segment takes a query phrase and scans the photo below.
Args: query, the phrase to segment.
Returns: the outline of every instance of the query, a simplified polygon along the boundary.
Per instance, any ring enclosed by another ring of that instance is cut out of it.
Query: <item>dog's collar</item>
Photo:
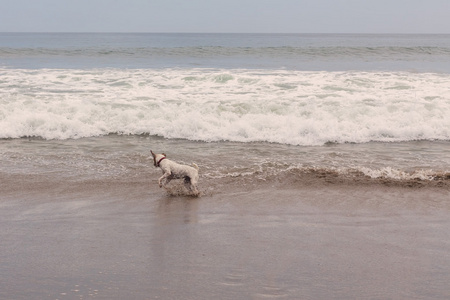
[[[159,167],[162,160],[163,160],[167,157],[163,157],[157,162],[156,166]]]

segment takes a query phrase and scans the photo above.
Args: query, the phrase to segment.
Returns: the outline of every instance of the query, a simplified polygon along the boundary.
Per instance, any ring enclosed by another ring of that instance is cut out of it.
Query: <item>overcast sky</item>
[[[267,33],[450,33],[450,0],[0,0],[0,32],[236,32]]]

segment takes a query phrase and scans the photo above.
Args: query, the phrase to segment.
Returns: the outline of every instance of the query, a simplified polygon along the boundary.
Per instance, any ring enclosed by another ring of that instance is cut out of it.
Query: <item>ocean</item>
[[[2,233],[3,268],[0,297],[26,299],[35,296],[48,299],[71,295],[107,299],[134,296],[170,299],[210,299],[226,290],[230,299],[255,299],[272,297],[316,299],[381,298],[447,298],[450,275],[448,253],[437,260],[430,249],[447,249],[450,190],[450,35],[324,34],[50,33],[0,33],[0,174],[2,218],[8,229]],[[193,198],[174,180],[166,191],[157,186],[160,170],[154,168],[150,149],[183,164],[196,163],[200,168],[200,198]],[[61,269],[43,256],[51,248]],[[307,247],[302,243],[316,235],[323,236]],[[437,210],[431,221],[422,215]],[[368,256],[373,273],[366,273]],[[15,268],[15,256],[24,258]],[[409,245],[415,245],[418,252],[410,252]],[[392,270],[387,273],[375,261]],[[177,285],[171,281],[172,276],[181,280]],[[106,256],[96,256],[98,247]],[[344,245],[336,239],[344,235]],[[107,273],[110,279],[97,279]],[[30,257],[41,254],[37,262]],[[266,274],[269,284],[259,274]],[[130,247],[119,241],[128,240]]]
[[[332,172],[340,176],[401,181],[420,180],[420,184],[448,184],[450,168],[450,37],[446,35],[336,35],[314,34],[53,34],[1,33],[0,38],[0,126],[2,173],[21,172],[28,174],[45,167],[58,177],[76,173],[81,180],[96,177],[143,175],[152,164],[142,158],[148,157],[150,150],[164,152],[176,160],[194,161],[203,166],[204,178],[217,178],[237,176],[268,179],[289,173],[295,177],[304,172]],[[96,156],[98,147],[109,155],[107,163]],[[92,162],[93,168],[85,166],[87,160]],[[135,167],[124,162],[124,155]]]

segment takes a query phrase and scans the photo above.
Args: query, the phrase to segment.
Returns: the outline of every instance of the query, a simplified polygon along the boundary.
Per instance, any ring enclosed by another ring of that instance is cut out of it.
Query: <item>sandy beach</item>
[[[448,189],[388,187],[380,185],[354,186],[329,184],[291,189],[272,187],[245,189],[231,186],[217,193],[196,198],[185,196],[169,196],[152,181],[132,184],[117,182],[101,183],[91,182],[50,185],[22,178],[22,190],[8,190],[6,183],[1,198],[0,299],[448,299],[450,276],[450,207]]]

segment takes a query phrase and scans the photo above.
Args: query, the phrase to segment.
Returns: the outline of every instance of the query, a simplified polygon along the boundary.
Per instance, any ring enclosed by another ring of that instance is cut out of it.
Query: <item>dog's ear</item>
[[[156,159],[156,155],[154,154],[152,150],[151,149],[151,153],[153,157],[154,162],[154,166],[157,167]]]
[[[168,156],[164,153],[161,154],[165,157],[166,157]]]

